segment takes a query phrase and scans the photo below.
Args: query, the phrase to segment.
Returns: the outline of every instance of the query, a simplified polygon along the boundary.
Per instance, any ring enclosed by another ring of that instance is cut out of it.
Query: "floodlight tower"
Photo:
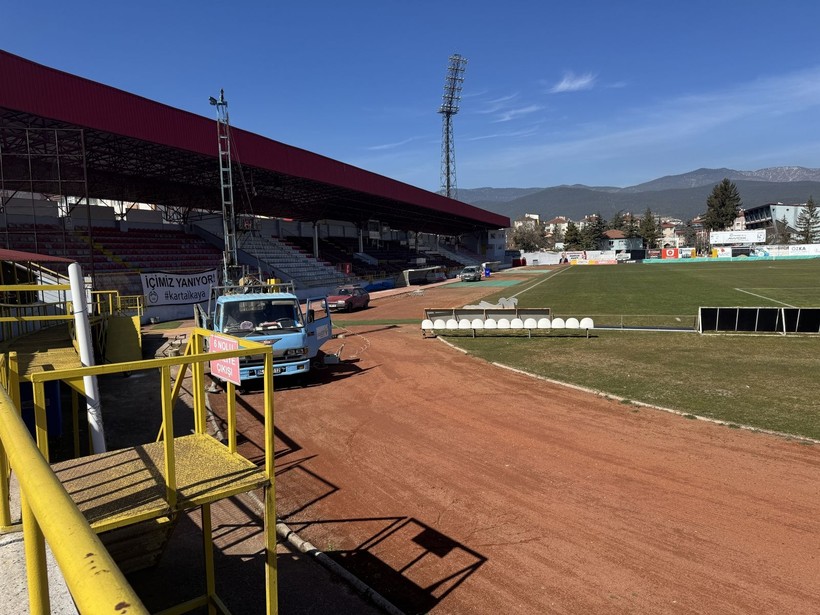
[[[449,198],[457,198],[455,159],[453,132],[453,116],[458,113],[467,59],[458,54],[450,56],[447,74],[445,80],[443,101],[438,113],[443,115],[442,144],[441,177],[441,192]]]
[[[219,154],[224,243],[223,264],[223,284],[234,282],[233,275],[238,270],[238,261],[235,226],[235,214],[233,196],[230,131],[229,118],[227,108],[228,104],[224,97],[224,90],[220,90],[220,98],[209,97],[209,103],[217,108],[217,119]]]

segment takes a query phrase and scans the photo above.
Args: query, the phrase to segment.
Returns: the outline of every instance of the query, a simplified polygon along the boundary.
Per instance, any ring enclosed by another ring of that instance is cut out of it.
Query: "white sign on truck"
[[[241,383],[241,377],[238,357],[232,357],[230,358],[220,359],[210,361],[210,366],[211,374],[222,380],[230,382],[240,387]],[[238,340],[222,336],[215,334],[209,335],[209,352],[221,352],[235,350],[239,348]]]

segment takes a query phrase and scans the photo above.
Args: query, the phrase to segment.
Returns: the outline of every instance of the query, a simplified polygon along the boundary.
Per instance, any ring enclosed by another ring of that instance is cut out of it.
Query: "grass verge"
[[[701,336],[694,334],[600,331],[589,339],[577,337],[554,337],[548,338],[452,337],[447,340],[476,356],[545,377],[593,389],[632,400],[735,423],[820,439],[820,409],[818,405],[816,375],[820,370],[819,339],[811,338]]]
[[[732,423],[820,439],[820,401],[816,382],[820,367],[820,336],[699,335],[690,333],[594,330],[592,338],[558,336],[525,338],[484,336],[475,338],[450,336],[449,341],[473,355],[542,376],[633,400]],[[699,306],[763,306],[787,304],[804,307],[820,307],[820,259],[806,261],[729,263],[697,263],[682,265],[575,267],[549,272],[493,295],[488,300],[516,296],[520,307],[552,307],[554,315],[595,318],[596,324],[620,324],[607,321],[619,318],[643,324],[693,325]]]

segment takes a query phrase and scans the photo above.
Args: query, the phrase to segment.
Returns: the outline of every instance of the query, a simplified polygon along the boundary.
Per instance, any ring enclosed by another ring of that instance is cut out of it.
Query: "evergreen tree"
[[[624,211],[620,210],[615,213],[613,217],[610,221],[607,227],[611,230],[619,230],[624,231],[626,226],[623,212]]]
[[[556,245],[563,242],[563,234],[560,227],[556,227],[550,238],[549,236],[547,239],[547,249],[554,249]]]
[[[742,204],[736,185],[725,178],[720,183],[716,185],[707,200],[707,211],[704,218],[704,227],[708,230],[722,230],[732,226],[735,219]]]
[[[581,248],[581,234],[575,222],[569,221],[564,235],[564,246],[566,250],[577,250]]]
[[[690,219],[685,225],[683,238],[686,246],[689,247],[695,247],[697,235],[694,227]]]
[[[799,213],[796,220],[797,233],[795,238],[797,242],[807,244],[816,243],[820,234],[820,211],[815,204],[811,195],[806,204]]]
[[[644,241],[644,246],[649,249],[656,248],[658,247],[658,240],[661,236],[659,224],[652,212],[650,208],[647,208],[638,226],[638,236],[642,237]]]
[[[656,225],[655,234],[657,238],[655,242],[659,245],[663,238],[663,228],[662,223],[660,217],[655,218]]]
[[[600,213],[588,218],[587,223],[581,231],[581,248],[585,250],[598,250],[600,245],[600,241],[603,237],[603,234],[606,230],[606,225]]]
[[[781,220],[775,221],[775,243],[783,245],[791,243],[791,234],[788,229],[788,223],[784,214]]]
[[[639,236],[638,227],[638,222],[631,213],[628,216],[623,229],[622,229],[624,233],[627,238],[633,238]]]

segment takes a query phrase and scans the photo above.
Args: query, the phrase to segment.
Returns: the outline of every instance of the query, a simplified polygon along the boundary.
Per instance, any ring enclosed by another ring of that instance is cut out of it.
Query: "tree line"
[[[554,248],[562,242],[565,250],[599,250],[605,231],[620,230],[626,238],[641,237],[645,248],[651,249],[660,247],[662,232],[660,217],[647,208],[642,217],[637,218],[630,213],[618,212],[607,222],[600,213],[588,217],[582,226],[569,220],[563,233],[559,230],[551,234],[546,233],[545,224],[532,221],[520,225],[513,230],[511,240],[513,247],[528,252]],[[741,210],[742,202],[736,184],[725,178],[715,186],[706,201],[706,212],[697,224],[707,231],[730,229]],[[796,218],[796,232],[791,232],[785,219],[777,221],[774,225],[776,243],[817,243],[820,239],[820,211],[811,196]],[[700,250],[708,246],[698,245],[701,239],[696,230],[696,223],[690,219],[683,230],[685,244]]]
[[[569,220],[564,233],[559,229],[551,235],[547,235],[544,224],[525,223],[515,228],[512,234],[512,242],[515,247],[526,252],[555,248],[555,244],[563,243],[564,250],[599,250],[605,231],[614,230],[621,231],[626,238],[641,237],[646,247],[657,248],[662,234],[661,219],[648,208],[640,219],[631,214],[619,211],[608,221],[599,213],[588,217],[582,225]]]

